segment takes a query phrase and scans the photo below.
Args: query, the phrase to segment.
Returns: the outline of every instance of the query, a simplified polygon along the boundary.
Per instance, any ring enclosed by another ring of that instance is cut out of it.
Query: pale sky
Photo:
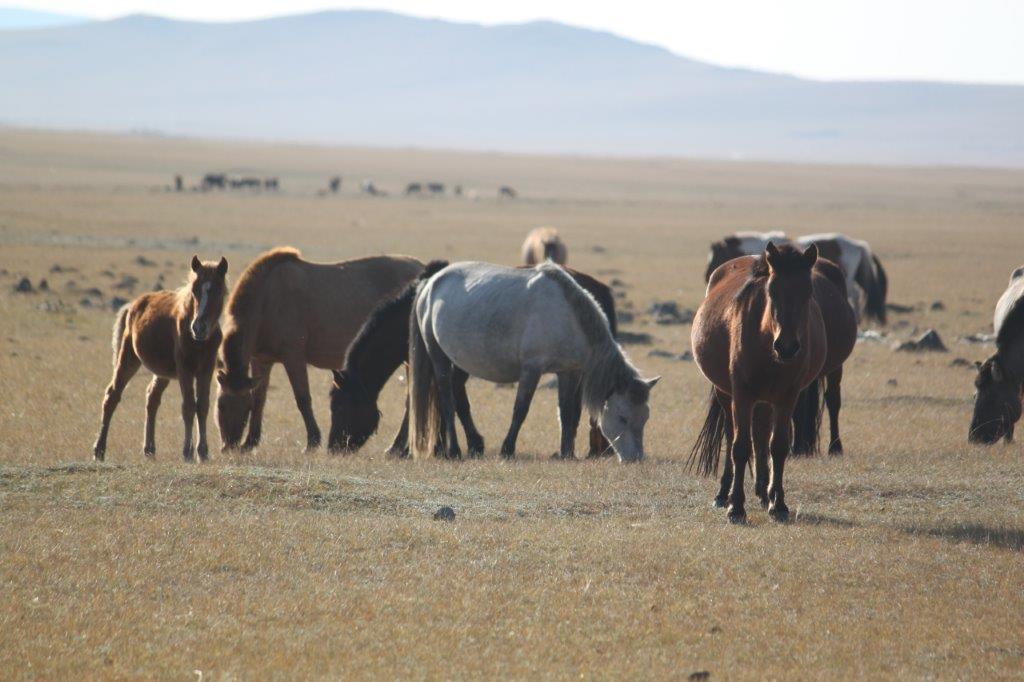
[[[547,19],[607,31],[667,48],[676,53],[716,64],[787,73],[819,79],[918,79],[1024,84],[1024,0],[620,0],[614,3],[600,0],[503,0],[363,0],[357,3],[325,4],[323,0],[248,0],[244,2],[207,0],[13,0],[18,6],[104,18],[142,12],[179,18],[216,21],[266,17],[330,9],[385,9],[412,15],[488,24]]]

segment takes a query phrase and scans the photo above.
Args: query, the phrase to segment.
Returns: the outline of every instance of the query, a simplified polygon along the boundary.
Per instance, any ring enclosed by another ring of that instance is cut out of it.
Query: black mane
[[[1008,348],[1008,346],[1016,340],[1021,332],[1024,331],[1024,295],[1016,299],[1011,308],[1005,317],[1001,326],[997,333],[996,342],[997,350],[1001,352]]]

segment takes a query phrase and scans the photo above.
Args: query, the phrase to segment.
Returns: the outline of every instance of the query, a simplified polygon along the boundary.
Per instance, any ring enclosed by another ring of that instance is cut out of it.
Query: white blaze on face
[[[201,320],[205,313],[209,298],[209,292],[213,283],[207,282],[201,286],[201,291],[198,308],[196,312],[195,318]]]

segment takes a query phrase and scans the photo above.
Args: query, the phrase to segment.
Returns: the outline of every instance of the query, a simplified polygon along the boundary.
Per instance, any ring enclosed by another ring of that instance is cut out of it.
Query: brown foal
[[[227,290],[226,279],[228,264],[224,257],[217,263],[200,261],[197,255],[192,257],[190,279],[178,290],[143,294],[119,310],[113,332],[114,376],[106,390],[102,410],[102,425],[94,447],[94,458],[99,461],[104,460],[110,421],[125,387],[142,365],[155,374],[147,390],[147,410],[145,426],[144,455],[155,456],[154,425],[162,395],[171,379],[177,378],[182,392],[182,414],[185,430],[182,454],[186,461],[194,458],[193,427],[198,421],[198,445],[195,449],[200,459],[205,461],[208,456],[206,429],[211,381],[222,336],[219,321]]]

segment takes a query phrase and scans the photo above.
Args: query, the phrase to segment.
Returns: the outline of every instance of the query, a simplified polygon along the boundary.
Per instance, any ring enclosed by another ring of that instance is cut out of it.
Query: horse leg
[[[307,452],[315,450],[321,444],[321,433],[316,421],[312,408],[307,367],[304,356],[300,353],[293,353],[285,358],[283,363],[292,388],[297,407],[303,419],[307,433]]]
[[[582,410],[580,385],[582,376],[577,372],[566,372],[558,375],[558,404],[561,432],[561,439],[559,455],[562,459],[575,459],[574,448],[577,432]]]
[[[251,410],[247,436],[241,447],[242,452],[250,451],[259,445],[261,438],[263,414],[269,387],[270,374],[273,367],[273,363],[267,363],[252,361],[250,364],[252,377],[254,381],[252,397],[253,401]]]
[[[827,383],[824,397],[829,414],[830,426],[830,443],[828,451],[830,455],[840,455],[844,452],[839,430],[839,414],[841,407],[841,384],[843,372],[842,366],[827,376]]]
[[[386,451],[386,454],[401,458],[408,458],[410,454],[408,440],[409,418],[409,399],[407,391],[405,402],[405,409],[402,421],[399,430],[392,443]]]
[[[744,480],[746,469],[751,455],[752,447],[751,431],[753,406],[749,400],[739,392],[734,389],[732,405],[735,438],[732,447],[733,479],[729,497],[728,517],[731,523],[746,523]]]
[[[469,456],[475,458],[482,456],[484,452],[484,439],[477,429],[472,417],[466,386],[469,374],[457,367],[453,367],[453,394],[456,411],[464,429],[467,441],[467,448]]]
[[[111,418],[121,398],[124,388],[141,366],[141,362],[132,347],[130,339],[122,341],[117,363],[111,382],[106,389],[103,402],[101,428],[94,445],[94,457],[96,461],[104,461],[108,432]]]
[[[214,366],[214,360],[212,356],[206,366],[201,366],[195,380],[196,392],[196,408],[198,435],[197,455],[202,462],[207,461],[209,452],[206,434],[207,417],[209,410],[209,400],[211,383]]]
[[[753,416],[753,433],[755,486],[754,491],[756,496],[760,499],[762,507],[767,508],[769,504],[768,493],[767,495],[769,474],[768,470],[769,442],[772,431],[772,420],[771,405],[761,403],[755,406]]]
[[[726,450],[719,492],[714,501],[714,507],[725,508],[728,504],[729,491],[731,487],[733,478],[732,457],[732,452],[734,437],[734,432],[732,420],[732,412],[731,397],[720,391],[716,391],[716,396],[721,408],[725,423],[724,429],[725,445]]]
[[[612,453],[610,444],[602,432],[596,419],[589,417],[589,444],[587,458],[597,458],[611,455]],[[582,407],[582,396],[580,402]]]
[[[151,457],[155,455],[156,450],[154,433],[157,412],[161,402],[163,392],[169,384],[169,379],[158,376],[154,376],[147,389],[146,415],[144,443],[144,455]]]
[[[783,482],[785,461],[791,448],[792,440],[792,413],[796,400],[796,395],[792,399],[783,404],[776,404],[775,409],[774,429],[772,434],[770,447],[772,462],[770,483],[768,489],[769,505],[768,514],[775,520],[781,522],[789,521],[789,510],[785,503]]]
[[[501,456],[512,459],[515,455],[516,443],[519,431],[528,413],[530,405],[541,375],[540,371],[533,368],[524,367],[521,371],[518,383],[517,393],[513,412],[512,421],[505,439],[501,447]]]
[[[184,428],[184,437],[182,451],[184,461],[192,461],[194,457],[193,433],[196,415],[195,378],[194,374],[182,368],[179,362],[178,379],[182,397],[181,412]]]

